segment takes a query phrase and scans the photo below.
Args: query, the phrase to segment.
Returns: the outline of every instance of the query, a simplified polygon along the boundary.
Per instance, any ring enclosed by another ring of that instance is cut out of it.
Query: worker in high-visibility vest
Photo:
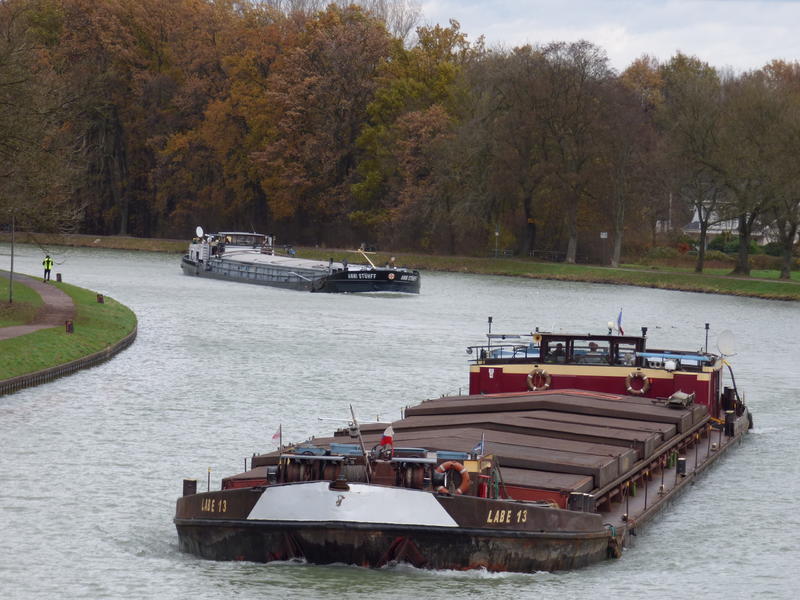
[[[44,277],[43,281],[49,281],[52,267],[54,263],[53,259],[48,254],[43,261],[44,273]]]

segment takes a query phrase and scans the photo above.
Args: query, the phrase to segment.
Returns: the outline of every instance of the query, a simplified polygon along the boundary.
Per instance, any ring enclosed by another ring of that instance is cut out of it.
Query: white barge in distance
[[[370,264],[360,264],[299,258],[289,254],[276,254],[273,236],[255,233],[235,232],[223,232],[206,235],[199,226],[196,235],[181,262],[182,271],[187,275],[234,281],[307,291],[340,293],[387,292],[420,293],[420,276],[419,271],[392,265],[381,267],[374,265],[363,252],[362,257]]]

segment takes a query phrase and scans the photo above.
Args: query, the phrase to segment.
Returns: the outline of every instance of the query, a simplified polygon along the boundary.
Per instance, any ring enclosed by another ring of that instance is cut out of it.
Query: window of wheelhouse
[[[561,364],[571,362],[571,339],[567,338],[561,338],[553,337],[542,341],[542,346],[540,350],[543,363],[557,363]]]
[[[574,362],[581,364],[587,364],[608,365],[610,360],[610,342],[605,339],[579,339],[577,338],[573,340],[573,356]]]
[[[612,364],[619,365],[632,366],[636,366],[636,356],[637,346],[635,342],[630,342],[612,341],[611,346]]]

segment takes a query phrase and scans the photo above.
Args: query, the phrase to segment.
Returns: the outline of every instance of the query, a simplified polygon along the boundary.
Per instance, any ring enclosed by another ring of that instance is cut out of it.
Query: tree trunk
[[[610,263],[612,267],[619,267],[624,230],[625,204],[624,195],[618,192],[615,204],[614,239],[614,245]]]
[[[737,258],[737,262],[732,274],[750,276],[749,251],[751,227],[746,214],[739,215],[739,249]]]
[[[782,232],[787,232],[783,240],[783,248],[781,270],[779,278],[782,279],[791,279],[791,271],[793,259],[793,251],[794,241],[797,233],[798,225],[796,224],[790,224],[788,227],[788,231],[782,227]]]
[[[568,223],[568,232],[569,238],[565,262],[572,264],[576,263],[577,243],[577,205],[578,203],[576,198],[575,200],[569,202],[567,219]]]
[[[536,226],[535,221],[532,215],[533,211],[531,207],[532,205],[532,198],[528,198],[523,202],[524,212],[524,216],[526,220],[525,231],[522,247],[522,256],[530,256],[535,247]]]
[[[702,273],[704,269],[704,265],[706,250],[706,245],[708,225],[707,221],[701,219],[700,226],[700,236],[698,246],[698,253],[695,268],[695,273]]]

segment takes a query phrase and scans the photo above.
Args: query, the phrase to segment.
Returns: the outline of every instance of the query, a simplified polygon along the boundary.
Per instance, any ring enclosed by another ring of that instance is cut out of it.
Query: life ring
[[[626,378],[626,389],[629,394],[642,396],[647,393],[650,388],[649,378],[643,373],[639,371],[632,371]],[[641,379],[642,383],[641,387],[637,389],[632,386],[632,382],[636,379]]]
[[[468,491],[470,484],[470,478],[469,473],[461,463],[454,461],[447,461],[437,466],[435,470],[439,473],[444,473],[449,470],[456,471],[460,474],[461,478],[460,486],[455,490],[455,494],[462,495]],[[438,493],[449,494],[451,493],[446,486],[440,486],[437,490]]]
[[[546,390],[550,388],[551,382],[551,375],[545,370],[538,368],[531,371],[527,376],[527,382],[528,388],[532,391]],[[536,385],[537,381],[537,377],[543,379],[543,385]]]
[[[395,274],[393,273],[389,273],[387,277],[388,277],[389,280],[394,280],[395,278]]]

